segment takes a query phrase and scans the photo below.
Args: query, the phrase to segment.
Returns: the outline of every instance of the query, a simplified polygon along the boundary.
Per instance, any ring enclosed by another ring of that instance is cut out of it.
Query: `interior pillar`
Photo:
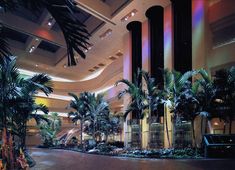
[[[173,30],[174,42],[174,69],[183,73],[187,71],[192,70],[192,0],[170,0],[172,1],[173,19],[173,24],[174,32]]]

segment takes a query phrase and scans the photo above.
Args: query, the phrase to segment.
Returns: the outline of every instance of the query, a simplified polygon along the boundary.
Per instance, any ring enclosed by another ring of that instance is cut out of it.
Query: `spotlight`
[[[29,53],[31,53],[35,50],[35,46],[33,45],[32,45],[29,50]]]
[[[52,26],[53,18],[49,18],[47,24],[48,26]]]
[[[111,29],[107,29],[104,33],[99,36],[102,40],[107,37],[111,35],[112,34],[112,30]]]
[[[133,10],[124,16],[121,20],[123,22],[127,21],[128,19],[134,16],[136,16],[134,15],[138,12],[136,11],[138,10],[134,9]]]

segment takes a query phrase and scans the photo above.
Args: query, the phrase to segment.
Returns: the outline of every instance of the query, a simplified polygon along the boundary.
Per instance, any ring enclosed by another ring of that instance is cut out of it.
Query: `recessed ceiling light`
[[[96,70],[92,69],[89,69],[90,72],[94,72]]]
[[[104,63],[100,63],[99,62],[98,66],[102,67],[106,65]]]
[[[115,55],[119,57],[123,56],[123,52],[122,54],[119,50]]]
[[[31,53],[35,50],[35,46],[33,45],[32,45],[29,50],[29,53]]]
[[[96,70],[100,68],[97,66],[92,67]]]
[[[102,40],[107,37],[111,35],[112,34],[112,30],[111,29],[107,29],[104,33],[99,36]]]
[[[136,11],[138,10],[134,9],[133,10],[124,16],[121,20],[122,22],[126,21],[132,17],[136,15],[135,14],[138,12]]]
[[[109,59],[112,60],[112,61],[118,59],[116,57],[112,56],[110,56]]]
[[[37,64],[34,66],[38,67],[40,65]]]
[[[47,24],[48,26],[52,26],[53,18],[51,18],[53,17],[49,18]]]

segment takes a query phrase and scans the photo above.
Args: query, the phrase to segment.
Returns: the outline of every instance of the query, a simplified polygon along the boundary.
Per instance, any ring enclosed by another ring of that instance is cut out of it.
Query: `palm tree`
[[[138,75],[134,77],[133,83],[126,79],[124,79],[117,81],[115,85],[117,86],[120,83],[122,83],[126,85],[128,87],[122,91],[119,92],[118,97],[119,98],[123,97],[126,93],[127,94],[131,97],[131,100],[125,112],[124,113],[124,118],[126,119],[129,114],[130,113],[135,114],[136,117],[139,122],[139,144],[141,149],[142,147],[142,132],[141,125],[142,121],[141,120],[145,117],[144,110],[148,108],[148,105],[145,92],[146,91],[142,90],[142,75],[140,70],[138,70],[137,74]]]
[[[170,108],[171,112],[174,112],[175,105],[177,101],[177,100],[181,93],[185,85],[185,84],[189,83],[189,80],[190,78],[198,73],[198,71],[188,71],[183,74],[182,74],[179,72],[175,71],[171,71],[167,69],[164,69],[163,71],[164,85],[163,90],[161,95],[162,97],[162,101],[165,105],[165,106]],[[170,141],[168,127],[167,117],[165,118],[167,137],[169,146],[171,146],[170,143]],[[178,116],[178,115],[174,113],[174,118],[177,118]]]
[[[68,107],[66,108],[70,109],[71,108],[76,111],[72,111],[68,113],[69,117],[72,117],[72,121],[76,123],[79,119],[80,121],[80,136],[81,146],[83,143],[82,144],[83,136],[83,125],[86,120],[90,120],[91,116],[88,105],[89,105],[89,94],[86,92],[82,93],[81,93],[79,97],[76,95],[72,93],[69,93],[69,95],[73,97],[73,101],[72,99]]]
[[[226,122],[230,121],[228,122],[230,123],[229,130],[230,135],[231,133],[232,122],[235,100],[235,68],[234,66],[229,69],[223,69],[216,71],[216,72],[214,76],[215,77],[213,83],[216,90],[215,95],[216,100],[214,101],[215,107],[216,108],[215,112],[219,113],[218,116]]]
[[[156,86],[155,82],[155,78],[150,77],[150,74],[147,72],[143,70],[142,71],[142,75],[145,81],[147,93],[146,95],[148,103],[148,107],[149,113],[148,112],[149,126],[149,135],[148,142],[150,145],[151,139],[151,116],[152,112],[153,112],[157,113],[157,117],[158,119],[159,115],[158,109],[161,103],[161,90]]]
[[[32,0],[6,0],[8,1],[2,0],[4,1],[0,1],[0,7],[6,11],[7,10],[11,11],[14,10],[19,6],[23,6],[28,9],[32,11],[35,15],[39,15],[40,8],[46,8],[58,24],[62,31],[64,36],[67,47],[68,61],[68,65],[71,66],[76,65],[75,56],[75,50],[82,58],[86,57],[82,49],[87,49],[88,45],[89,45],[88,40],[90,35],[86,29],[86,26],[78,20],[76,14],[78,11],[77,3],[73,0],[40,0],[36,1]],[[9,55],[9,50],[6,43],[4,35],[0,32],[0,55]]]
[[[205,118],[210,118],[213,111],[213,102],[215,98],[215,90],[212,79],[210,77],[206,70],[202,69],[200,69],[199,68],[198,73],[201,77],[196,79],[195,80],[192,86],[192,91],[194,96],[196,97],[200,104],[199,105],[199,111],[198,115],[202,116]],[[202,117],[201,122],[201,134],[203,134],[203,119]],[[207,126],[204,127],[207,128]],[[206,130],[205,128],[204,130]]]
[[[49,77],[43,74],[36,75],[31,78],[25,79],[21,78],[18,71],[16,67],[16,57],[2,57],[0,65],[0,86],[1,90],[0,94],[1,98],[0,103],[0,109],[2,116],[1,115],[2,121],[2,128],[11,129],[14,133],[20,135],[16,132],[23,132],[21,137],[23,141],[25,141],[26,129],[26,123],[29,118],[33,117],[38,120],[41,116],[34,114],[32,114],[34,111],[41,110],[48,113],[48,109],[43,105],[35,105],[35,95],[39,90],[44,92],[46,95],[52,92],[51,84]],[[22,142],[22,146],[25,146],[24,142]]]
[[[39,125],[40,130],[42,138],[43,138],[43,142],[44,146],[52,146],[56,145],[57,140],[56,139],[56,134],[60,131],[61,125],[61,119],[59,117],[57,113],[52,113],[49,115],[44,115],[44,119],[45,117],[46,121],[41,121]]]
[[[104,133],[107,139],[108,133],[107,133],[111,127],[109,123],[109,117],[110,111],[108,102],[104,99],[104,95],[102,94],[98,94],[95,98],[95,100],[89,104],[89,109],[92,115],[92,120],[91,118],[92,125],[94,129],[93,134],[94,138],[97,134],[100,137],[101,134]]]

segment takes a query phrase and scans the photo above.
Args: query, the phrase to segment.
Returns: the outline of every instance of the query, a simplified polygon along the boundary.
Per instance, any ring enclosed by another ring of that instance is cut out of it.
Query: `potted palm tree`
[[[164,86],[163,88],[161,98],[162,96],[162,101],[165,105],[165,106],[170,108],[171,112],[173,112],[174,121],[173,126],[173,130],[175,130],[175,124],[178,117],[178,114],[174,113],[175,109],[177,103],[180,98],[180,95],[186,83],[188,83],[190,78],[198,73],[198,71],[189,71],[182,74],[180,72],[174,71],[170,71],[169,69],[165,69],[164,71],[163,69]],[[167,136],[169,146],[171,146],[170,141],[170,139],[168,129],[168,125],[167,118],[163,118],[165,119]],[[167,116],[167,114],[164,115]]]
[[[129,114],[132,113],[133,116],[134,114],[136,118],[139,122],[139,128],[138,126],[139,132],[138,131],[139,141],[139,146],[141,150],[142,148],[142,119],[144,118],[145,114],[144,110],[148,108],[148,105],[145,91],[142,88],[142,74],[140,70],[138,70],[137,74],[132,82],[126,79],[124,79],[117,81],[115,85],[117,85],[121,83],[125,84],[127,87],[127,88],[119,92],[118,97],[119,98],[120,98],[127,94],[131,97],[131,100],[127,108],[124,113],[124,118],[126,119]]]
[[[156,120],[154,123],[158,120],[160,116],[159,111],[159,106],[162,104],[161,99],[162,92],[161,89],[159,89],[155,82],[155,78],[152,78],[149,73],[143,70],[141,71],[144,81],[145,81],[146,89],[146,96],[148,104],[148,117],[149,127],[148,144],[150,148],[151,146],[153,141],[152,140],[152,124],[153,122],[152,117],[152,113],[154,113],[155,119]]]
[[[68,113],[69,117],[72,117],[72,121],[75,123],[77,123],[78,119],[80,122],[80,141],[82,146],[83,144],[83,126],[85,122],[86,121],[90,119],[91,119],[91,112],[89,110],[89,96],[90,94],[86,92],[79,94],[79,98],[76,94],[70,93],[68,94],[73,97],[73,100],[71,100],[69,106],[68,105],[67,109],[71,109],[75,110]]]

